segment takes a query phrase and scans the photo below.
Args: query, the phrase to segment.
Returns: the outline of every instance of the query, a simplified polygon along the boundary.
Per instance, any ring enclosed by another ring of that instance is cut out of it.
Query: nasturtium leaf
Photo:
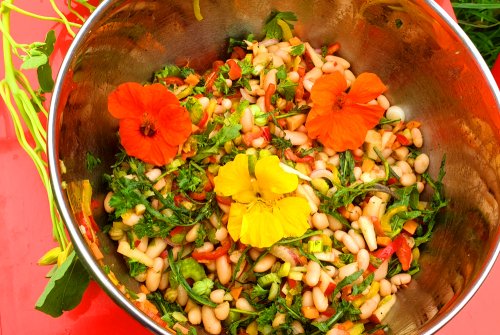
[[[80,302],[84,292],[89,284],[90,278],[86,270],[78,259],[74,250],[63,263],[54,273],[48,283],[35,305],[36,309],[54,317],[60,316],[63,312],[75,308]]]

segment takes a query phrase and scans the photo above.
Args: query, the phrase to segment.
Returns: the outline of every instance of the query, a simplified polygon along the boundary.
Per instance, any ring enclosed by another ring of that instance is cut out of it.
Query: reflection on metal
[[[139,311],[109,280],[97,263],[82,238],[60,182],[87,179],[91,180],[97,199],[104,199],[102,176],[113,161],[117,142],[117,122],[106,112],[106,95],[120,83],[127,81],[143,82],[149,80],[153,71],[168,63],[187,64],[198,70],[206,68],[216,59],[225,55],[227,37],[242,37],[251,32],[260,32],[264,20],[272,9],[295,12],[300,19],[295,29],[298,35],[316,47],[338,41],[341,46],[340,55],[352,61],[354,72],[370,71],[378,74],[389,87],[389,99],[406,110],[410,117],[422,122],[426,142],[423,149],[437,163],[445,153],[447,160],[445,183],[447,196],[451,199],[449,210],[441,216],[433,239],[422,251],[422,270],[408,288],[400,290],[397,304],[386,319],[395,334],[432,334],[462,308],[485,278],[499,251],[500,153],[500,97],[492,76],[465,34],[432,1],[308,0],[281,1],[275,0],[216,0],[202,2],[203,22],[195,19],[191,1],[177,0],[144,0],[140,1],[104,1],[82,29],[67,56],[57,82],[50,118],[49,156],[52,179],[61,211],[80,256],[101,286],[124,308],[147,327],[159,334],[169,334]],[[104,261],[127,286],[134,282],[127,279],[125,268],[117,254],[108,254]],[[87,151],[102,159],[102,165],[91,173],[85,169],[85,158]],[[58,160],[64,160],[68,173],[60,175]],[[430,166],[430,174],[436,177],[439,165]],[[104,214],[95,213],[97,222],[104,223]],[[99,236],[105,246],[113,243],[105,236]]]

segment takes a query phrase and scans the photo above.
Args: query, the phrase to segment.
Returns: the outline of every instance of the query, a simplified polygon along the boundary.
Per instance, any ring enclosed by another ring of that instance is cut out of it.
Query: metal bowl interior
[[[101,175],[109,171],[118,147],[116,134],[118,123],[107,113],[107,95],[119,84],[128,81],[144,82],[150,79],[153,71],[168,63],[185,64],[199,70],[207,69],[215,59],[225,56],[228,36],[242,37],[251,32],[260,33],[264,21],[272,9],[295,12],[300,20],[295,29],[298,35],[316,47],[333,42],[341,43],[340,55],[351,61],[354,73],[366,71],[377,73],[389,87],[388,97],[392,103],[404,108],[409,116],[422,122],[425,141],[423,150],[431,157],[430,174],[436,177],[442,157],[446,154],[446,175],[444,180],[450,205],[440,217],[432,241],[422,250],[421,270],[407,288],[398,292],[398,301],[385,320],[395,334],[432,334],[454,316],[475,292],[486,276],[499,252],[500,192],[500,95],[491,75],[479,55],[465,35],[433,2],[421,0],[296,0],[292,1],[262,0],[222,0],[202,1],[203,21],[195,20],[191,1],[173,0],[151,0],[129,1],[103,1],[82,29],[66,57],[58,78],[50,112],[49,137],[50,171],[59,207],[79,255],[93,276],[113,299],[148,328],[159,334],[169,334],[140,311],[111,283],[83,240],[62,185],[63,181],[91,180],[95,198],[103,200],[106,188]],[[107,252],[104,261],[124,285],[133,290],[138,286],[128,275],[120,254]],[[98,168],[90,173],[84,166],[87,151],[103,160]],[[113,243],[106,235],[100,234],[104,249],[115,250]],[[106,221],[104,212],[97,209],[96,220],[101,224]],[[68,172],[62,175],[58,160],[63,160]]]

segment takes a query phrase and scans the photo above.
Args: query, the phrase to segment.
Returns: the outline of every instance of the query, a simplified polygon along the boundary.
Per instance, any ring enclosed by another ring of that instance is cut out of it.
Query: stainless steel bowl
[[[50,171],[59,207],[79,256],[95,279],[117,303],[147,327],[158,334],[169,334],[137,309],[111,282],[96,261],[82,238],[61,182],[90,179],[97,198],[103,200],[105,187],[101,174],[108,171],[117,150],[117,122],[107,112],[106,101],[108,93],[121,83],[127,81],[143,82],[150,79],[152,72],[167,63],[189,63],[192,68],[203,69],[218,57],[224,56],[228,36],[244,36],[249,32],[260,32],[263,21],[273,9],[296,12],[301,22],[295,27],[300,36],[317,46],[336,41],[342,45],[340,54],[352,62],[354,72],[376,72],[389,87],[389,99],[404,108],[412,118],[422,121],[425,141],[424,150],[432,157],[431,173],[436,175],[442,155],[446,153],[446,193],[451,201],[447,210],[441,217],[431,242],[425,247],[421,259],[422,270],[408,288],[400,291],[397,304],[386,319],[395,334],[432,334],[447,322],[467,303],[486,277],[499,252],[500,196],[500,95],[492,77],[480,55],[463,32],[433,1],[417,0],[299,0],[289,1],[267,0],[222,0],[200,1],[204,20],[199,22],[195,19],[191,0],[151,0],[129,1],[117,0],[103,2],[81,30],[66,57],[58,78],[50,112],[49,133],[49,151]],[[115,272],[122,283],[133,289],[137,286],[129,277],[120,256],[112,252],[105,254],[104,262]],[[91,173],[85,167],[85,158],[88,151],[102,159],[102,165]],[[115,250],[113,244],[106,235],[100,234],[104,248]],[[64,161],[68,173],[61,174],[59,159]],[[101,224],[105,219],[103,213],[96,213],[96,218]]]

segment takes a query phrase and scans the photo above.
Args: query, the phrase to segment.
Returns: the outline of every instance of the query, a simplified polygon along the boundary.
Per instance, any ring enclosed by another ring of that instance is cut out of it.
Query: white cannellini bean
[[[284,138],[292,143],[292,145],[302,145],[308,142],[308,137],[306,133],[297,131],[284,130],[285,136]]]
[[[300,77],[300,76],[297,71],[290,71],[292,72],[288,72],[287,77],[287,78],[293,82],[295,82],[295,83],[299,81]]]
[[[317,262],[310,260],[307,265],[307,269],[306,274],[304,278],[304,282],[308,285],[312,287],[316,286],[318,284],[320,277],[321,271],[321,267]]]
[[[358,265],[358,268],[361,269],[365,270],[368,268],[370,259],[370,255],[368,251],[365,249],[361,249],[356,256]]]
[[[149,242],[149,238],[146,236],[145,236],[140,239],[138,244],[136,245],[136,249],[144,253],[145,253],[148,247]]]
[[[186,241],[189,242],[194,242],[198,236],[198,232],[200,228],[201,224],[197,223],[199,224],[195,224],[188,232],[185,237]]]
[[[342,242],[349,251],[350,252],[353,254],[357,254],[358,253],[360,248],[359,247],[355,240],[348,234],[347,233],[343,236],[342,241]]]
[[[228,230],[224,227],[220,227],[220,228],[216,230],[215,234],[215,238],[220,241],[222,241],[226,239],[228,235]]]
[[[331,61],[328,61],[323,64],[322,68],[321,68],[324,73],[332,73],[337,71],[342,73],[343,74],[345,69],[344,68],[340,63]]]
[[[376,235],[373,223],[369,217],[362,215],[358,220],[358,224],[370,251],[372,251],[376,250],[378,246],[377,243],[376,239]],[[375,196],[370,197],[375,198],[380,200],[381,202],[381,199]],[[369,202],[370,204],[371,200],[371,198]]]
[[[312,223],[315,228],[319,230],[322,230],[327,228],[328,226],[329,228],[329,222],[326,214],[317,212],[312,217]]]
[[[256,310],[254,308],[245,298],[241,297],[239,298],[238,298],[235,304],[236,308],[241,310],[246,311],[252,312]]]
[[[157,290],[159,286],[161,278],[164,262],[162,258],[158,257],[156,257],[153,261],[153,267],[152,267],[147,270],[147,274],[145,283],[148,290],[152,292]]]
[[[161,175],[162,174],[161,170],[157,168],[154,168],[145,173],[145,174],[148,179],[153,182],[154,181],[158,179]]]
[[[109,203],[114,193],[112,192],[108,192],[104,200],[104,208],[107,213],[111,213],[116,209],[109,205]]]
[[[326,265],[324,268],[325,273],[330,277],[332,278],[336,276],[337,272],[337,269],[332,265]]]
[[[328,300],[328,299],[318,286],[314,287],[313,286],[312,295],[314,305],[319,312],[325,312],[329,305]]]
[[[374,273],[374,281],[379,281],[385,278],[387,274],[388,270],[388,261],[384,261],[373,273]]]
[[[229,302],[226,301],[221,303],[215,308],[214,312],[217,319],[222,321],[225,320],[229,316],[230,308]]]
[[[260,273],[268,271],[274,264],[276,262],[276,258],[274,255],[270,254],[266,254],[266,255],[259,259],[256,263],[253,268],[254,272]]]
[[[424,153],[420,153],[415,159],[414,164],[414,169],[416,173],[421,174],[423,173],[428,169],[430,160],[428,155]]]
[[[386,112],[386,118],[393,121],[400,121],[404,122],[405,120],[405,113],[403,109],[401,107],[397,106],[394,105],[394,106],[389,107]]]
[[[209,252],[214,250],[214,245],[210,242],[206,241],[208,242],[204,242],[204,243],[201,247],[194,249],[198,252]]]
[[[369,318],[373,313],[376,309],[380,300],[380,296],[377,294],[371,298],[367,300],[360,306],[360,310],[361,312],[359,316],[361,320],[364,320]]]
[[[413,144],[418,148],[421,148],[423,144],[423,137],[421,132],[419,128],[412,128],[410,132],[413,140]]]
[[[214,309],[209,307],[205,305],[203,305],[201,311],[201,315],[205,331],[210,334],[215,335],[220,334],[222,330],[222,326],[220,320],[217,319],[214,312]]]
[[[227,255],[223,255],[216,259],[215,264],[216,262],[217,275],[221,284],[224,285],[230,282],[232,272],[231,270],[231,266]]]
[[[349,335],[349,332],[345,330],[337,328],[333,327],[335,328],[331,328],[326,334],[327,335]]]
[[[304,89],[310,92],[315,81],[322,76],[323,73],[320,67],[314,67],[308,72],[304,75],[303,83],[304,85]]]
[[[263,85],[263,89],[266,90],[270,84],[272,84],[276,85],[276,79],[277,69],[272,69],[268,71],[264,79]]]
[[[185,306],[187,303],[189,298],[187,292],[182,285],[179,285],[177,288],[177,300],[176,298],[177,303],[181,306]]]
[[[377,101],[380,106],[386,110],[390,107],[390,103],[386,96],[382,94],[377,97]]]
[[[356,262],[354,262],[343,266],[339,268],[338,278],[341,280],[350,275],[354,273],[359,270],[358,267],[358,263]]]
[[[231,109],[232,105],[232,101],[230,99],[224,98],[221,103],[221,106],[226,110],[227,110]]]
[[[159,289],[163,291],[167,289],[169,284],[169,277],[167,272],[163,272],[161,275],[160,282],[158,288]]]
[[[398,286],[408,284],[411,280],[411,275],[407,273],[401,273],[397,274],[392,277],[391,278],[391,283]]]
[[[221,304],[224,300],[224,297],[226,293],[225,290],[221,289],[215,289],[217,290],[213,290],[210,294],[210,300],[217,304]]]
[[[133,226],[139,222],[142,217],[142,215],[137,215],[136,213],[132,212],[127,212],[121,215],[122,221],[125,225],[132,226]]]
[[[348,231],[348,235],[350,235],[357,245],[359,249],[363,249],[366,248],[366,244],[364,239],[363,236],[362,236],[353,229],[351,229]]]
[[[380,280],[380,285],[379,294],[383,297],[390,295],[392,292],[392,285],[390,281],[384,278],[385,279]]]
[[[241,117],[240,122],[242,126],[242,131],[245,133],[252,131],[254,124],[254,117],[252,112],[250,108],[245,108],[243,112]]]
[[[406,173],[401,176],[399,182],[400,180],[401,185],[407,187],[405,186],[410,186],[416,183],[417,182],[416,175],[412,173]]]
[[[408,147],[404,146],[401,146],[393,151],[394,156],[400,161],[405,161],[409,154],[409,150]]]
[[[413,172],[411,167],[408,162],[407,162],[404,160],[400,160],[396,162],[396,166],[397,166],[401,168],[402,174],[407,173],[411,173]]]
[[[342,229],[343,227],[342,223],[337,219],[334,217],[330,215],[327,215],[327,216],[329,223],[329,228],[333,231],[337,231]]]
[[[198,325],[200,324],[202,320],[201,313],[201,308],[198,306],[194,306],[194,307],[190,309],[187,316],[190,323],[194,325]]]
[[[313,299],[312,292],[308,290],[309,291],[305,291],[302,296],[302,306],[305,307],[312,307],[314,304]]]

